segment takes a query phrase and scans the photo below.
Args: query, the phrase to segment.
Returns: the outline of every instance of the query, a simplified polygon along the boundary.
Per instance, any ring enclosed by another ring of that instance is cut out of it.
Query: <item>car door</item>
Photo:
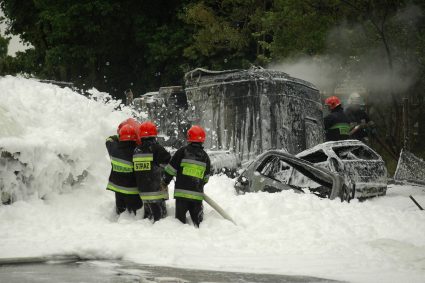
[[[257,167],[252,180],[252,187],[255,191],[278,192],[284,190],[292,189],[292,187],[288,185],[289,178],[291,174],[292,168],[287,164],[277,155],[271,155],[266,157],[262,163]]]

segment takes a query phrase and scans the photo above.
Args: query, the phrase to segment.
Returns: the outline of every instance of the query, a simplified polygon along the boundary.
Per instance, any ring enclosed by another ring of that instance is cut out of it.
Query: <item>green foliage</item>
[[[193,27],[193,41],[184,51],[184,55],[190,60],[194,62],[195,66],[200,66],[215,69],[245,68],[249,66],[250,62],[261,65],[266,63],[268,55],[266,52],[268,43],[265,38],[266,31],[262,30],[262,19],[264,15],[269,8],[271,1],[258,1],[225,0],[221,1],[199,1],[189,6],[184,18],[187,23]]]
[[[100,0],[92,1],[47,1],[29,1],[1,0],[0,4],[7,17],[11,19],[10,31],[15,34],[21,34],[23,39],[34,46],[35,54],[31,55],[41,60],[41,70],[37,70],[37,76],[57,80],[70,81],[78,86],[87,88],[94,87],[107,92],[122,98],[124,89],[131,88],[136,93],[157,89],[162,84],[178,83],[183,74],[179,66],[183,63],[182,53],[188,36],[176,12],[183,8],[184,1],[156,1],[152,3],[145,2]],[[30,65],[24,71],[32,69]]]
[[[7,55],[8,49],[9,39],[0,36],[0,75],[8,74],[7,73],[8,69],[10,64],[7,59]]]
[[[329,29],[337,24],[340,19],[340,8],[335,1],[319,1],[309,0],[305,1],[289,0],[276,0],[273,11],[269,13],[269,20],[268,18],[269,29],[273,31],[273,41],[270,47],[273,59],[282,59],[289,56],[300,55],[313,55],[322,53],[325,49],[326,37]]]

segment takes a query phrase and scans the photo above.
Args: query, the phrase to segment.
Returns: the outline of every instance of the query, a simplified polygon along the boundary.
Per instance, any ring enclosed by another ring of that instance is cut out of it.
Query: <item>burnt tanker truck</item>
[[[208,137],[205,143],[205,148],[216,151],[229,151],[235,153],[241,161],[250,160],[267,149],[284,149],[293,154],[323,142],[324,138],[323,117],[320,93],[316,87],[308,82],[291,77],[286,73],[254,67],[246,70],[211,71],[199,68],[185,74],[185,87],[178,86],[161,88],[158,92],[147,93],[139,98],[134,99],[133,103],[137,110],[146,112],[149,118],[156,122],[161,133],[165,138],[163,144],[178,148],[185,139],[185,133],[191,125],[198,124],[205,128]]]

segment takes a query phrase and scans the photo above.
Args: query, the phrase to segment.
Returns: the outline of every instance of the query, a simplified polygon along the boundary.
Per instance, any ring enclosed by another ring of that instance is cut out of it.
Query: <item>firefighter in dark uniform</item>
[[[132,126],[128,124],[124,124],[119,126],[118,134],[118,138],[114,136],[110,137],[106,140],[106,145],[111,161],[111,166],[112,166],[107,189],[115,192],[116,213],[120,214],[126,210],[135,214],[137,210],[141,208],[143,204],[139,197],[136,183],[136,179],[134,174],[132,161],[133,157],[133,153],[136,146],[137,134],[136,129]]]
[[[186,213],[189,211],[192,221],[197,228],[203,220],[203,209],[202,202],[204,198],[204,185],[208,182],[211,166],[209,156],[203,149],[203,145],[206,135],[204,130],[199,126],[192,126],[187,133],[187,140],[189,144],[181,148],[175,153],[170,162],[165,168],[162,180],[162,186],[165,187],[170,183],[174,176],[176,176],[174,195],[176,202],[176,216],[182,223],[186,223]]]
[[[350,128],[350,119],[346,116],[342,107],[341,102],[339,98],[335,96],[331,96],[325,100],[325,104],[327,105],[330,112],[324,119],[324,124],[326,137],[326,141],[331,141],[344,140],[349,138]]]
[[[348,101],[348,105],[344,111],[350,121],[351,130],[350,135],[351,138],[361,140],[359,141],[367,142],[368,136],[368,132],[373,133],[375,132],[375,125],[373,121],[371,121],[368,115],[364,109],[364,103],[360,95],[355,92],[350,95]]]
[[[157,127],[151,122],[148,121],[141,124],[140,127],[139,134],[141,138],[141,145],[137,146],[133,155],[133,164],[136,177],[137,185],[140,197],[144,204],[145,218],[148,218],[155,222],[167,216],[165,201],[168,197],[168,189],[161,190],[161,177],[163,169],[170,160],[171,156],[156,140],[157,134]]]

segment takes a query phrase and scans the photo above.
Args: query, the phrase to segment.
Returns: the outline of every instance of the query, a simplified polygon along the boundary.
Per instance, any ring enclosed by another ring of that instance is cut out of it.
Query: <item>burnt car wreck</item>
[[[306,180],[319,185],[310,191],[322,197],[332,199],[339,198],[343,201],[349,201],[352,197],[351,187],[345,183],[345,179],[338,174],[317,166],[309,162],[294,156],[284,151],[271,150],[262,154],[249,165],[241,174],[237,179],[235,183],[235,188],[238,193],[253,192],[263,191],[273,193],[285,190],[292,190],[299,193],[303,193],[306,186]]]
[[[290,156],[275,150],[267,151],[252,162],[236,181],[235,188],[237,192],[254,192],[258,191],[275,192],[287,189],[301,190],[306,189],[321,197],[333,198],[336,194],[343,200],[354,198],[363,199],[385,195],[387,188],[387,170],[381,157],[365,144],[357,140],[337,141],[327,142],[306,150],[294,156]],[[342,180],[333,185],[340,188],[332,187],[329,182],[329,178],[324,175],[337,176]],[[340,194],[335,192],[343,192]]]
[[[318,167],[326,169],[339,174],[343,177],[346,183],[353,187],[354,198],[363,199],[371,197],[386,195],[387,187],[387,170],[384,162],[381,156],[365,144],[357,140],[345,140],[343,141],[333,141],[324,143],[313,147],[297,154],[297,157],[310,162]],[[310,189],[318,186],[316,184],[309,184]]]

